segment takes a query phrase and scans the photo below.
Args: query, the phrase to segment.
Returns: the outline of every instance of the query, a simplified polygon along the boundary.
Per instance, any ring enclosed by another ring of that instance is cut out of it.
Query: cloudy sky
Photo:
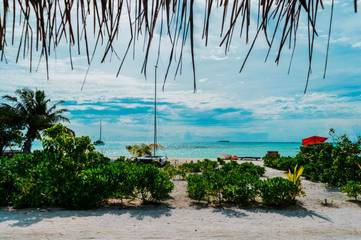
[[[185,56],[182,76],[174,79],[170,76],[163,93],[159,84],[159,139],[164,142],[209,141],[224,139],[235,141],[297,141],[309,135],[327,135],[329,128],[335,128],[338,133],[346,133],[352,136],[361,135],[361,14],[353,14],[352,1],[336,1],[333,31],[327,77],[323,79],[323,68],[326,50],[329,14],[329,5],[320,13],[318,29],[319,36],[316,43],[313,70],[307,94],[303,94],[307,73],[307,37],[304,24],[301,23],[296,53],[290,74],[287,74],[291,52],[285,51],[279,65],[274,64],[275,50],[271,55],[269,62],[263,63],[267,50],[263,40],[257,42],[244,71],[239,75],[239,69],[249,47],[235,37],[229,53],[224,56],[224,49],[219,47],[219,12],[214,14],[212,22],[213,30],[210,34],[210,41],[207,48],[201,38],[201,26],[197,26],[196,35],[197,92],[193,94],[193,84],[190,58]],[[50,62],[50,80],[46,80],[46,71],[42,62],[38,71],[29,73],[28,58],[15,64],[17,47],[9,47],[7,51],[8,63],[0,62],[0,95],[11,94],[18,88],[44,89],[52,100],[65,100],[65,107],[70,110],[68,116],[71,120],[71,127],[79,134],[97,138],[99,120],[103,121],[105,139],[111,141],[151,141],[152,137],[153,78],[152,69],[153,63],[149,63],[149,75],[147,80],[141,73],[142,52],[138,51],[134,60],[129,57],[117,79],[116,74],[120,61],[114,57],[100,65],[98,57],[92,64],[83,91],[81,87],[87,67],[84,55],[74,58],[75,69],[71,71],[66,47],[60,48]],[[159,65],[159,76],[163,76],[168,60],[169,43],[164,40]],[[203,17],[203,7],[198,4],[196,10],[199,23]],[[126,39],[119,41],[119,53],[124,52]]]

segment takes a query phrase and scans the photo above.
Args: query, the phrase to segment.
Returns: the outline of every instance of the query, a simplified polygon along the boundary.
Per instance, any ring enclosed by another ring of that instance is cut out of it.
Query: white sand
[[[178,239],[286,239],[351,239],[361,239],[361,203],[349,202],[343,194],[333,189],[326,189],[323,184],[309,182],[305,180],[303,183],[307,196],[300,199],[301,206],[285,210],[254,208],[246,208],[242,209],[234,208],[216,208],[194,205],[186,196],[184,181],[175,181],[176,187],[172,194],[173,199],[167,202],[169,206],[151,206],[127,208],[106,208],[90,211],[69,211],[53,210],[49,211],[29,210],[22,210],[16,211],[4,210],[0,211],[0,240],[45,239]],[[267,169],[267,176],[279,176],[284,174],[278,170]],[[326,197],[333,207],[326,207],[320,204]]]

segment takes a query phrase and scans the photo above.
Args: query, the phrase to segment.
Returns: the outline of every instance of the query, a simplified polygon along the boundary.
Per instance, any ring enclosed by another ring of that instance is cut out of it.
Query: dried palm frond
[[[88,65],[93,60],[96,49],[102,44],[104,50],[101,59],[102,63],[113,54],[118,55],[116,51],[116,44],[120,39],[129,38],[125,53],[120,59],[118,75],[133,44],[133,57],[137,41],[144,41],[144,59],[141,71],[146,75],[150,53],[153,46],[160,48],[160,44],[154,43],[157,30],[164,27],[168,39],[171,44],[168,63],[164,79],[165,84],[171,67],[175,67],[176,75],[181,73],[184,48],[189,43],[194,82],[194,89],[196,89],[195,36],[195,19],[195,0],[44,0],[3,0],[3,4],[0,9],[0,48],[1,60],[6,60],[6,49],[9,44],[15,44],[16,31],[21,32],[19,39],[17,61],[23,51],[23,57],[29,56],[30,70],[33,65],[33,51],[38,52],[40,57],[39,62],[44,59],[49,77],[48,63],[50,54],[65,40],[69,46],[70,66],[74,66],[72,58],[74,49],[81,55],[81,49],[85,49]],[[211,18],[215,8],[221,8],[222,13],[220,34],[221,38],[220,45],[228,52],[232,43],[235,31],[240,31],[240,37],[245,37],[250,46],[239,71],[243,70],[257,39],[263,34],[269,49],[266,57],[266,61],[272,48],[276,48],[276,63],[278,64],[285,48],[293,49],[291,61],[296,47],[298,28],[301,16],[305,16],[305,23],[308,29],[308,76],[305,91],[307,90],[308,79],[312,69],[314,42],[317,35],[316,29],[318,12],[325,7],[322,0],[204,0],[204,11],[202,36],[207,46],[209,39],[209,32],[212,27]],[[254,13],[253,9],[257,10],[258,19],[256,25],[250,24]],[[121,29],[128,27],[129,36],[120,35]],[[332,6],[329,36],[331,31],[334,0],[332,0]],[[354,0],[354,11],[357,12],[357,0]],[[129,24],[124,24],[122,16],[125,16]],[[251,30],[255,30],[254,36],[250,36]],[[97,41],[91,46],[91,38]],[[327,54],[325,68],[325,74],[327,65]]]

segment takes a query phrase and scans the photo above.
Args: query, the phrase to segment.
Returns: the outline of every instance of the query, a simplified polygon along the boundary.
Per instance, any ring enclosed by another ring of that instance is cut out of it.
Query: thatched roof
[[[22,49],[32,66],[33,52],[37,51],[48,68],[48,57],[64,39],[69,45],[69,55],[71,60],[74,54],[81,54],[81,45],[85,45],[85,52],[89,65],[92,60],[94,50],[102,44],[104,48],[102,55],[102,62],[117,50],[114,46],[120,38],[127,38],[126,53],[120,57],[118,74],[130,51],[137,41],[144,41],[144,62],[142,66],[142,71],[146,76],[150,49],[160,47],[159,43],[154,37],[157,31],[165,33],[172,47],[169,53],[169,60],[164,79],[164,83],[168,76],[170,67],[174,67],[177,75],[182,67],[183,50],[185,46],[189,45],[192,62],[194,81],[194,89],[196,89],[196,74],[194,38],[195,25],[194,0],[61,0],[3,0],[3,5],[0,9],[0,52],[2,60],[6,60],[6,48],[11,44],[15,44],[16,32],[21,32],[20,39],[17,44],[19,49],[18,58]],[[220,40],[220,46],[224,48],[226,54],[232,44],[241,44],[233,40],[235,31],[240,31],[241,37],[245,37],[249,51],[245,57],[240,69],[242,71],[256,41],[262,34],[270,50],[274,48],[277,52],[275,61],[278,63],[285,48],[295,49],[300,16],[305,15],[305,24],[308,28],[308,35],[309,75],[311,71],[314,43],[317,33],[316,29],[318,12],[324,8],[323,0],[204,0],[203,33],[202,37],[207,46],[209,31],[212,27],[210,23],[212,17],[211,13],[217,8],[221,8],[223,15],[221,19]],[[121,20],[124,16],[128,19],[129,36],[119,36],[120,28],[125,22]],[[331,0],[331,7],[330,26],[329,33],[331,34],[332,17],[335,0]],[[251,18],[256,10],[258,17],[256,26],[251,24]],[[92,37],[95,41],[95,46],[90,46],[89,41]],[[357,0],[354,0],[354,11],[357,12]],[[327,55],[325,67],[325,73],[327,66]],[[250,36],[251,29],[255,34]],[[93,26],[91,32],[89,26]]]

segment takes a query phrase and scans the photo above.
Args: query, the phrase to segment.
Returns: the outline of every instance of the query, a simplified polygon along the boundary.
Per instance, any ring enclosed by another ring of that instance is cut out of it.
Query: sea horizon
[[[189,142],[182,142],[178,143],[166,142],[168,143],[158,142],[165,148],[156,152],[159,154],[165,156],[172,158],[216,158],[227,154],[239,156],[262,157],[269,151],[278,151],[283,156],[294,156],[298,153],[301,142],[270,142],[262,141],[258,142],[252,141],[247,142],[243,141],[238,142],[232,141],[228,142],[200,141],[191,141]],[[105,146],[96,146],[96,149],[100,152],[109,157],[130,156],[125,147],[136,142],[112,141],[105,141]]]

